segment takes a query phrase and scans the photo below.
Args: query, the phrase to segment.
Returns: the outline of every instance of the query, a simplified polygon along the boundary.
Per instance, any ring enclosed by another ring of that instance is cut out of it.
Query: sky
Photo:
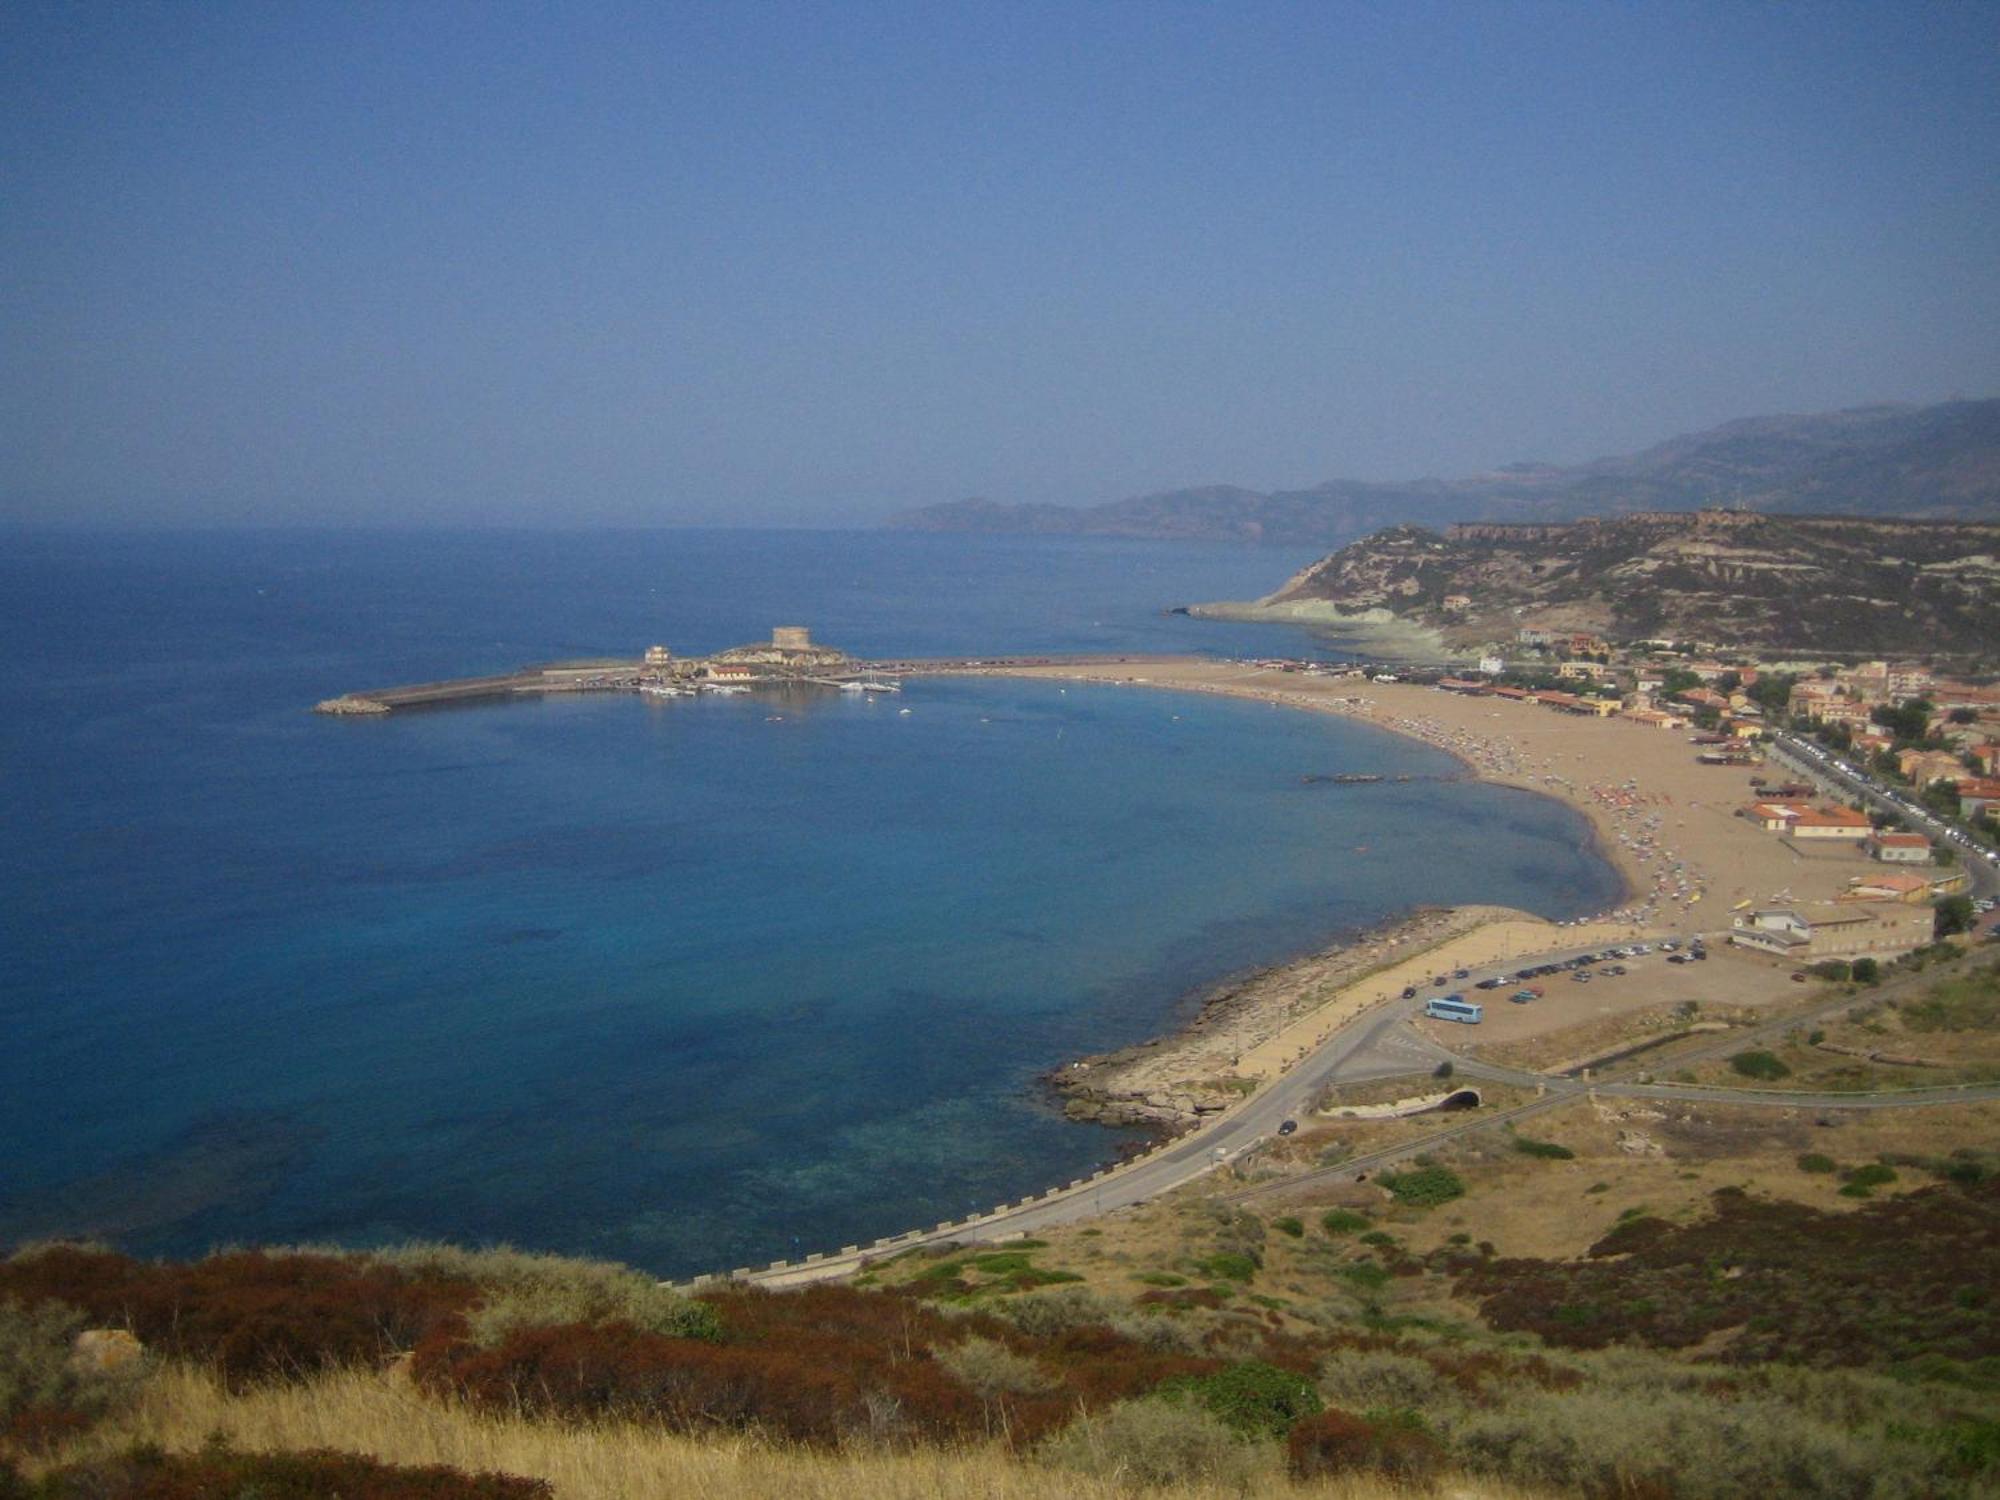
[[[1745,415],[2000,393],[2000,3],[1261,4],[866,4],[37,3],[9,0],[0,23],[0,521],[90,525],[844,525],[963,496],[1083,504],[1200,482],[1295,488],[1327,479],[1460,475],[1515,461],[1579,462]]]

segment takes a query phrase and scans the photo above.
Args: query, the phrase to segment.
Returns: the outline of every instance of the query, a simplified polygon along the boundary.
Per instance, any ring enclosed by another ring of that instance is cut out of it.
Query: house
[[[1468,695],[1483,696],[1490,691],[1488,684],[1482,681],[1449,677],[1439,678],[1436,685],[1441,690]]]
[[[1799,964],[1833,958],[1875,957],[1894,958],[1931,942],[1934,920],[1928,907],[1898,903],[1832,903],[1747,912],[1733,920],[1730,943]]]
[[[1931,841],[1922,834],[1910,832],[1880,832],[1866,841],[1866,850],[1875,860],[1886,863],[1911,864],[1928,864],[1932,862],[1933,852]]]
[[[1501,656],[1488,654],[1480,657],[1478,664],[1478,672],[1490,677],[1502,675],[1506,669],[1505,661]]]

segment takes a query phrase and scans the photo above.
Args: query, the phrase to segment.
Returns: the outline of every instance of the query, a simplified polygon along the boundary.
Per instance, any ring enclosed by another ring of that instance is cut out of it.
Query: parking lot
[[[1524,985],[1512,982],[1483,992],[1472,985],[1487,974],[1475,970],[1465,981],[1453,978],[1450,993],[1462,993],[1483,1006],[1483,1019],[1477,1026],[1420,1018],[1416,1023],[1427,1036],[1452,1050],[1479,1049],[1534,1037],[1595,1021],[1695,1001],[1706,1011],[1760,1010],[1804,998],[1805,990],[1819,991],[1818,983],[1796,984],[1789,981],[1791,970],[1767,958],[1724,946],[1710,946],[1707,961],[1675,964],[1660,950],[1636,959],[1612,959],[1628,971],[1617,978],[1600,972],[1606,965],[1593,965],[1589,981],[1577,981],[1568,972],[1524,981],[1543,990],[1543,999],[1520,1005],[1507,998]],[[1419,998],[1428,998],[1437,991],[1423,989]]]

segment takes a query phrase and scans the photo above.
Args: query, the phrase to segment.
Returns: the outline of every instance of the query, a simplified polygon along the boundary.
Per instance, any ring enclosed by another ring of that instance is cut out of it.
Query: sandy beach
[[[1168,662],[991,669],[997,674],[1218,694],[1355,719],[1449,752],[1481,779],[1554,797],[1581,811],[1626,883],[1624,902],[1595,921],[1559,927],[1529,914],[1490,907],[1427,910],[1319,953],[1224,984],[1205,997],[1194,1020],[1169,1037],[1071,1064],[1050,1077],[1073,1117],[1175,1130],[1224,1108],[1258,1081],[1276,1075],[1353,1017],[1439,970],[1499,962],[1563,946],[1658,936],[1726,933],[1733,905],[1830,899],[1869,864],[1857,849],[1799,852],[1734,814],[1752,795],[1749,768],[1701,766],[1686,732],[1561,713],[1536,705],[1351,677],[1326,677],[1190,657]]]

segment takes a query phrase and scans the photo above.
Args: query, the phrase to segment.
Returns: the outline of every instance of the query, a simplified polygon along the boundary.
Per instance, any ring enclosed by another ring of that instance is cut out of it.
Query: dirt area
[[[1913,1190],[1938,1179],[1909,1161],[2000,1142],[2000,1102],[1861,1113],[1580,1098],[1511,1132],[1504,1125],[1439,1148],[1431,1159],[1460,1175],[1466,1195],[1428,1210],[1401,1206],[1376,1182],[1316,1186],[1287,1201],[1259,1200],[1245,1216],[1217,1199],[1283,1161],[1308,1169],[1334,1144],[1367,1150],[1414,1134],[1421,1121],[1386,1122],[1302,1133],[1279,1155],[1258,1154],[1239,1174],[1221,1174],[1159,1201],[1049,1233],[1035,1263],[1077,1275],[1092,1289],[1126,1301],[1156,1290],[1220,1288],[1229,1306],[1253,1304],[1309,1321],[1321,1312],[1374,1304],[1395,1314],[1472,1321],[1438,1277],[1398,1278],[1377,1285],[1353,1267],[1375,1259],[1389,1240],[1416,1257],[1451,1243],[1490,1243],[1499,1256],[1574,1257],[1622,1221],[1642,1213],[1683,1222],[1706,1215],[1715,1191],[1728,1187],[1844,1212],[1867,1200],[1843,1194],[1843,1170],[1891,1158],[1900,1161],[1895,1182],[1873,1189],[1877,1196]],[[1247,1246],[1263,1261],[1250,1282],[1233,1284],[1215,1274],[1209,1256]],[[1329,1233],[1319,1221],[1332,1208],[1365,1216],[1364,1230]],[[1574,1152],[1568,1160],[1529,1155],[1516,1139]],[[1800,1162],[1827,1157],[1834,1170],[1806,1170]]]

